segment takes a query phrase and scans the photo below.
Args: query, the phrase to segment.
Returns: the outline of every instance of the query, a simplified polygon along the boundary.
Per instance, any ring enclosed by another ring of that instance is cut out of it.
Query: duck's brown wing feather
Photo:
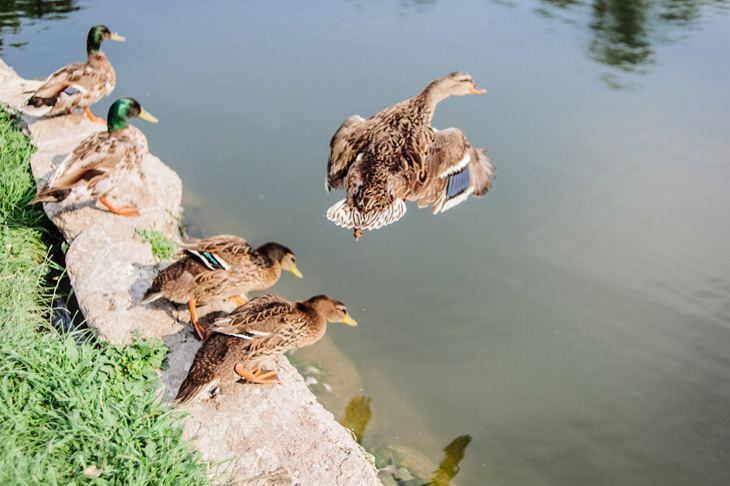
[[[107,132],[101,132],[91,136],[74,149],[74,151],[65,158],[37,195],[36,200],[42,200],[48,194],[61,190],[70,189],[78,185],[84,184],[88,186],[92,194],[96,194],[96,187],[99,182],[109,176],[110,172],[119,168],[123,161],[136,159],[132,154],[135,150],[134,146],[111,135]]]
[[[240,339],[222,334],[213,334],[203,342],[196,355],[186,377],[180,387],[175,400],[181,405],[194,399],[204,391],[214,386],[219,380],[217,374],[227,355],[236,345],[240,345]]]
[[[227,254],[234,256],[241,256],[250,254],[253,250],[246,240],[234,235],[219,235],[203,239],[184,239],[181,247],[184,249],[194,250],[199,252],[203,251],[219,255]]]
[[[349,167],[361,152],[367,143],[371,125],[368,120],[364,119],[358,115],[353,115],[344,121],[332,138],[330,144],[331,151],[328,163],[326,184],[325,185],[328,192],[331,188],[344,189],[344,180],[347,175]]]
[[[203,264],[196,259],[189,256],[184,257],[165,268],[157,274],[150,287],[146,292],[141,302],[143,304],[156,299],[158,293],[163,292],[163,288],[170,282],[174,282],[181,287],[179,294],[190,294],[187,298],[182,300],[188,300],[193,294],[195,283],[195,279],[200,275],[210,271]],[[175,300],[176,296],[171,296]]]
[[[491,187],[490,177],[494,177],[495,169],[490,160],[485,154],[485,150],[475,148],[470,144],[461,130],[454,128],[449,128],[436,133],[433,143],[430,148],[426,162],[427,178],[425,182],[415,188],[409,199],[418,200],[418,207],[424,207],[431,204],[435,213],[442,212],[462,202],[470,195],[477,197],[484,195]]]
[[[237,334],[254,331],[265,333],[270,333],[276,330],[280,323],[280,318],[293,310],[293,304],[276,295],[268,294],[257,297],[238,307],[227,316],[214,322],[211,331],[228,334]]]
[[[115,81],[114,75],[85,63],[74,63],[64,67],[53,73],[41,87],[28,99],[27,104],[39,108],[43,106],[51,107],[50,114],[57,114],[74,109],[89,106],[108,94]]]
[[[36,90],[31,98],[52,98],[57,96],[64,89],[74,84],[80,84],[82,87],[87,88],[85,80],[87,78],[91,68],[88,63],[80,62],[70,64],[62,68],[51,74],[43,85]]]

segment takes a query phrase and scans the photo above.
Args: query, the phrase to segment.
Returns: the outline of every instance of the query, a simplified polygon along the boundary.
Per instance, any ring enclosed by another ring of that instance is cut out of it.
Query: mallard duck
[[[144,110],[138,102],[131,98],[120,98],[113,103],[108,112],[107,131],[94,133],[78,145],[61,163],[30,203],[45,202],[60,202],[68,199],[84,201],[98,198],[112,213],[127,216],[134,216],[138,214],[138,208],[124,206],[116,209],[105,196],[122,181],[134,173],[140,174],[140,163],[148,151],[147,139],[139,129],[127,123],[130,117],[137,117],[153,123],[159,122],[156,118]]]
[[[203,304],[215,297],[233,297],[238,305],[246,301],[237,296],[248,292],[267,289],[277,282],[283,269],[302,279],[302,275],[296,265],[296,257],[290,249],[278,243],[270,242],[253,249],[244,238],[231,235],[219,235],[203,239],[185,239],[182,244],[181,259],[161,271],[156,277],[140,303],[146,304],[163,297],[174,303],[181,304],[188,303],[193,325],[200,338],[204,336],[198,325],[198,317],[195,309],[198,304]]]
[[[84,108],[87,115],[92,121],[104,122],[104,120],[93,116],[88,107],[111,93],[115,87],[116,79],[114,70],[106,55],[99,49],[103,40],[124,41],[124,37],[110,31],[106,26],[96,25],[90,29],[87,38],[87,63],[71,63],[53,73],[41,87],[36,90],[26,103],[31,106],[44,109],[35,112],[40,115],[53,115],[69,113],[74,109]]]
[[[356,114],[345,120],[332,138],[325,188],[329,192],[332,188],[345,189],[344,181],[347,177],[347,197],[329,208],[326,216],[337,225],[354,229],[356,240],[362,235],[362,229],[374,230],[397,221],[406,213],[405,199],[418,200],[419,208],[431,204],[434,214],[445,211],[462,202],[470,195],[478,197],[486,193],[491,186],[490,179],[495,169],[485,154],[485,150],[472,147],[461,130],[454,128],[438,131],[430,126],[436,104],[447,97],[469,94],[483,94],[487,91],[477,87],[470,75],[464,72],[455,72],[432,82],[419,95],[385,109],[366,120]]]
[[[237,308],[227,317],[214,322],[207,338],[197,352],[189,371],[179,390],[175,400],[182,404],[193,400],[220,384],[232,382],[243,376],[248,382],[261,384],[280,383],[275,377],[276,371],[261,372],[259,366],[262,362],[292,349],[313,344],[324,335],[328,322],[342,322],[352,326],[358,325],[349,315],[344,304],[325,295],[319,295],[303,301],[289,302],[276,295],[262,295]]]

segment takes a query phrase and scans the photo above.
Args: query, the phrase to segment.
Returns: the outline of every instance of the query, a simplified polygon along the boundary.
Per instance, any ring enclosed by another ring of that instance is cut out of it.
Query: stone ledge
[[[134,231],[136,227],[161,230],[168,239],[178,240],[181,217],[182,184],[177,174],[153,155],[147,155],[142,164],[143,181],[133,181],[119,194],[112,193],[109,198],[116,204],[134,204],[141,208],[140,216],[129,218],[116,216],[91,204],[78,205],[72,212],[66,205],[45,203],[43,207],[69,243],[66,259],[68,273],[81,309],[89,326],[98,330],[100,337],[113,344],[128,343],[136,330],[145,337],[160,337],[170,349],[168,357],[170,368],[161,374],[166,401],[174,396],[190,365],[200,343],[193,337],[188,313],[162,301],[145,307],[137,305],[160,265],[152,256],[150,247]],[[223,387],[215,400],[191,403],[181,408],[190,413],[185,422],[185,434],[212,464],[211,473],[221,480],[262,486],[292,484],[319,486],[354,485],[380,485],[372,459],[353,439],[351,433],[336,422],[331,414],[320,405],[299,374],[284,356],[275,361],[283,386],[252,386],[233,384]],[[30,130],[32,142],[39,148],[30,159],[34,177],[46,179],[58,162],[83,139],[104,127],[80,114],[51,118],[22,117]],[[42,82],[23,80],[0,59],[0,99],[20,112],[29,92]],[[220,301],[209,308],[231,310],[231,302]]]

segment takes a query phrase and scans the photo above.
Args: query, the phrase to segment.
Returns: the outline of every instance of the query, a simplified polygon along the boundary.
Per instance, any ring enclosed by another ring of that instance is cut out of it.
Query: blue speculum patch
[[[215,255],[209,252],[200,252],[193,250],[188,249],[187,253],[194,256],[200,260],[205,266],[211,270],[226,269],[225,261],[223,262]]]
[[[80,91],[72,86],[67,86],[62,92],[70,96],[75,95],[80,93]]]
[[[202,252],[202,254],[208,261],[212,266],[221,268],[221,265],[217,258],[212,254],[208,252]]]
[[[470,176],[469,171],[470,170],[466,169],[462,171],[449,177],[449,179],[446,196],[450,199],[457,196],[463,192],[469,187],[470,183]]]

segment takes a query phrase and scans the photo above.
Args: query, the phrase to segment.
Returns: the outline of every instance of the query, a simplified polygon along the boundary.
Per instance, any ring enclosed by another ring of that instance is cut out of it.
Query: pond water
[[[438,462],[454,437],[470,434],[454,482],[463,485],[730,485],[730,122],[729,3],[722,1],[436,1],[282,1],[158,2],[58,1],[39,19],[35,2],[17,2],[17,15],[0,23],[2,58],[23,77],[44,77],[66,63],[83,59],[88,27],[101,22],[128,38],[124,44],[108,42],[103,47],[117,71],[118,83],[113,95],[97,104],[93,112],[103,115],[117,96],[133,96],[161,120],[159,125],[136,123],[147,134],[151,150],[183,177],[187,221],[194,236],[237,233],[255,244],[278,240],[295,250],[305,280],[283,278],[273,290],[292,300],[324,292],[345,302],[360,327],[330,326],[328,334],[363,374],[362,393],[370,398],[374,417],[365,432],[365,442],[418,448]],[[411,204],[402,221],[353,241],[352,233],[326,221],[325,211],[345,194],[323,191],[329,139],[346,116],[371,114],[418,93],[429,81],[455,70],[468,71],[489,94],[447,99],[437,107],[434,127],[461,127],[475,146],[485,147],[499,170],[493,192],[436,216]]]

